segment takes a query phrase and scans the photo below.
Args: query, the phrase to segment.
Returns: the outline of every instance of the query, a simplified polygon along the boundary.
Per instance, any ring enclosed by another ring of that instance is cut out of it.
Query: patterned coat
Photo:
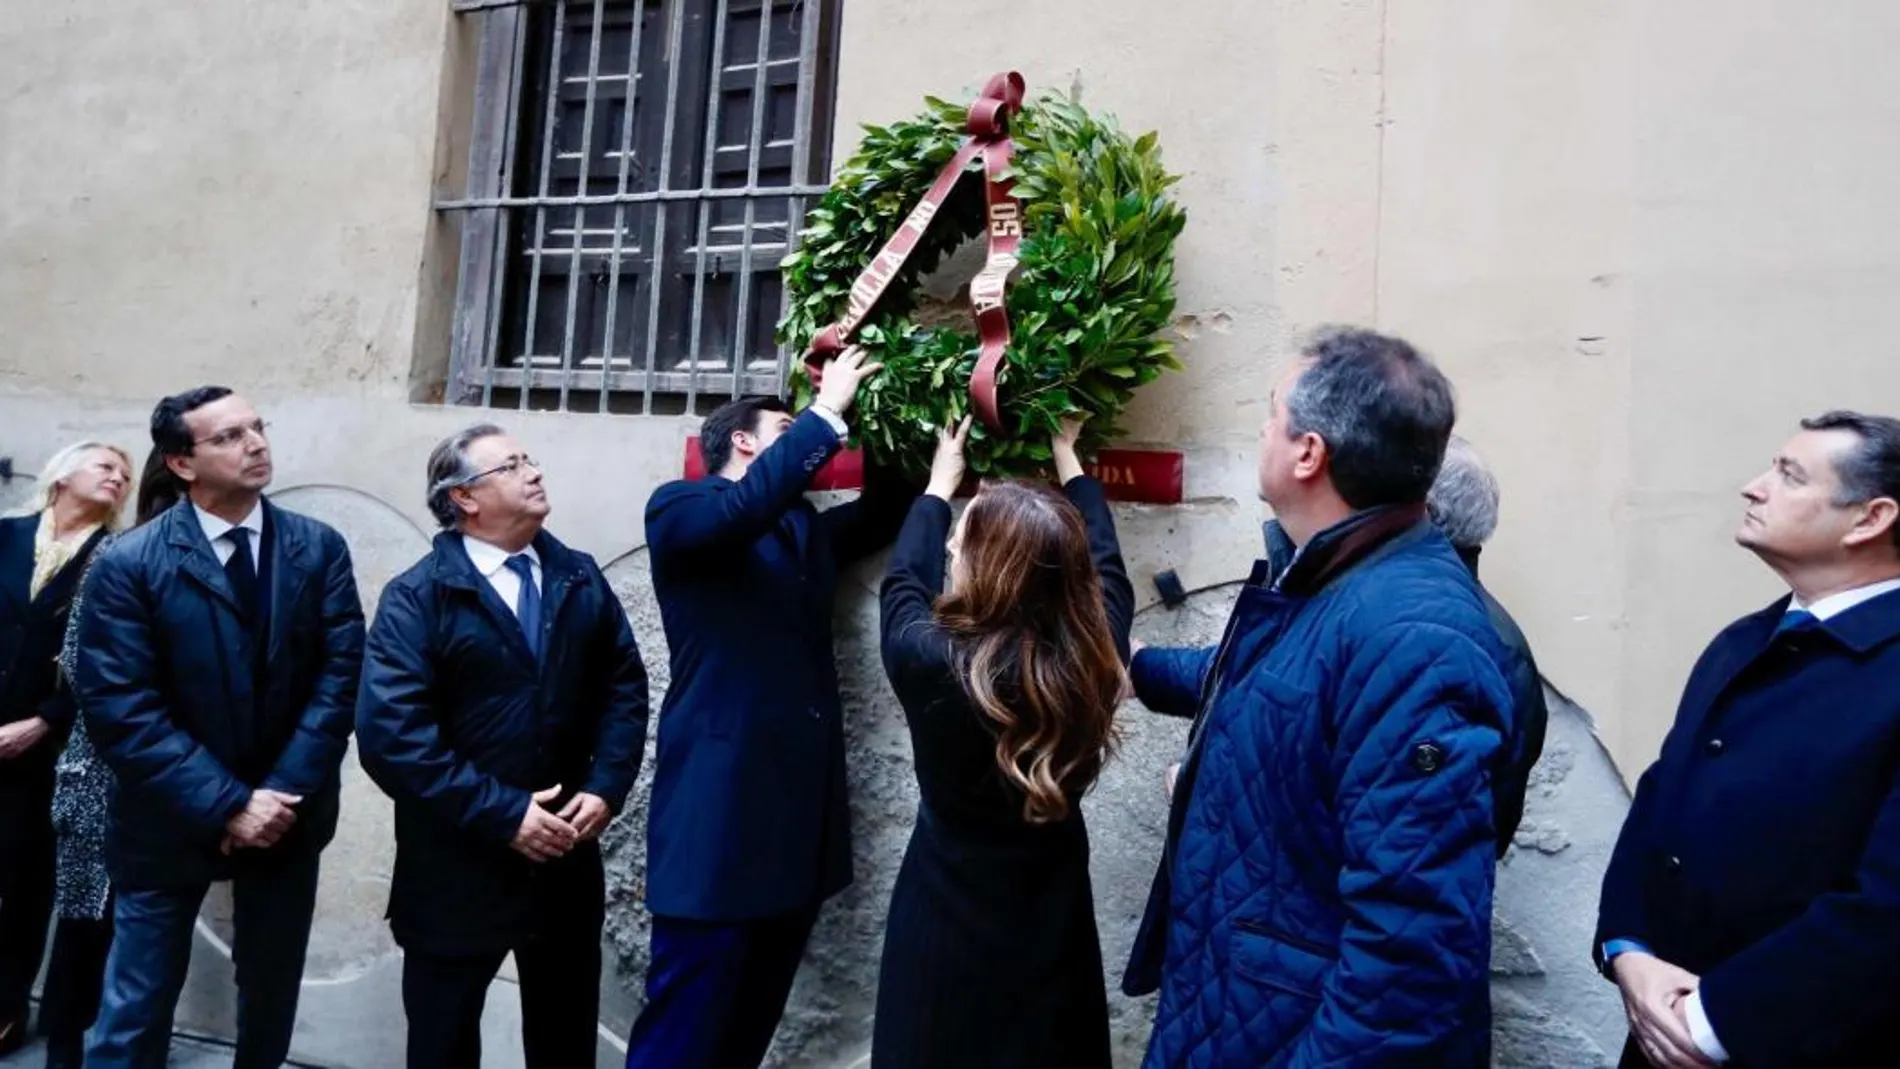
[[[104,918],[111,887],[105,864],[105,837],[114,779],[92,745],[81,716],[68,715],[71,732],[56,764],[52,816],[57,842],[57,875],[56,912],[60,918],[97,920]],[[97,551],[88,562],[70,611],[60,658],[59,701],[73,703],[70,681],[78,648],[76,623],[84,605],[86,580],[90,577]],[[111,542],[110,535],[97,549],[104,550]]]
[[[1512,705],[1500,647],[1470,574],[1418,509],[1363,513],[1314,539],[1277,579],[1261,564],[1241,595],[1218,650],[1143,650],[1131,667],[1137,695],[1152,709],[1199,712],[1173,804],[1166,852],[1125,984],[1131,992],[1161,991],[1148,1068],[1478,1067],[1488,1062],[1490,917],[1495,865],[1491,778]]]

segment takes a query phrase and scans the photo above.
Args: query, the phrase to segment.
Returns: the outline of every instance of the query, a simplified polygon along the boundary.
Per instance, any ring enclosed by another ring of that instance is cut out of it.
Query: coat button
[[[1706,752],[1711,756],[1719,756],[1725,751],[1725,744],[1723,740],[1719,738],[1710,738],[1705,745]]]
[[[1672,856],[1667,859],[1666,866],[1668,872],[1672,875],[1680,874],[1682,870],[1683,866],[1681,859],[1676,856]]]

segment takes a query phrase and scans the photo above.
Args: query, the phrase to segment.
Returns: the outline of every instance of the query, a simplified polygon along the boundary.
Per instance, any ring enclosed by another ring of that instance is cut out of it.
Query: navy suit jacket
[[[909,502],[905,495],[870,489],[856,501],[819,513],[802,497],[812,476],[842,445],[824,418],[807,410],[736,482],[715,476],[663,485],[650,499],[645,518],[654,586],[669,646],[670,684],[661,707],[648,830],[647,905],[657,916],[726,922],[760,918],[814,907],[852,882],[852,865],[842,717],[832,645],[831,605],[839,567],[874,551],[893,538]]]
[[[188,499],[102,550],[88,576],[78,626],[73,688],[88,734],[117,780],[106,842],[113,883],[131,887],[187,885],[228,878],[245,864],[291,851],[319,851],[335,833],[340,767],[348,742],[363,650],[364,622],[347,546],[336,530],[265,502],[267,545],[258,575],[270,601],[261,678],[255,669],[257,651],[219,561]],[[297,824],[269,851],[219,852],[227,820],[245,807],[256,786],[302,795]]]
[[[1813,630],[1775,634],[1788,599],[1739,621],[1718,635],[1694,668],[1658,760],[1643,776],[1605,877],[1596,946],[1613,937],[1639,941],[1660,957],[1701,976],[1704,1010],[1737,1069],[1893,1064],[1893,1013],[1900,988],[1900,592],[1890,592],[1841,613]]]

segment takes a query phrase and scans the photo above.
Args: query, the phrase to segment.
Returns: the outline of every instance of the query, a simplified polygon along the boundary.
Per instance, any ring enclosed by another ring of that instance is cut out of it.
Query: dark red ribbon
[[[1014,150],[1007,125],[1023,104],[1025,84],[1019,72],[996,74],[970,108],[966,122],[967,138],[905,220],[852,285],[845,315],[816,334],[804,359],[813,383],[821,382],[823,363],[843,350],[876,306],[973,160],[981,156],[986,172],[986,231],[989,251],[984,266],[970,283],[970,297],[980,343],[980,356],[968,387],[975,413],[992,432],[1002,432],[998,390],[1011,330],[1006,305],[1007,278],[1016,266],[1021,239],[1021,210],[1006,172]]]

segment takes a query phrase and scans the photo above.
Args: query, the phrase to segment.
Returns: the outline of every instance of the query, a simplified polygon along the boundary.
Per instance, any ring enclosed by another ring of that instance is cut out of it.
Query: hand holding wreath
[[[1008,124],[1013,147],[1007,174],[1020,209],[1021,240],[1008,292],[1009,340],[999,381],[1001,434],[979,424],[968,431],[968,468],[981,476],[1039,473],[1054,457],[1049,440],[1066,416],[1088,416],[1082,444],[1091,448],[1120,433],[1116,421],[1135,389],[1178,367],[1170,340],[1157,336],[1173,319],[1173,247],[1186,217],[1167,192],[1177,179],[1163,168],[1153,133],[1131,139],[1108,120],[1091,116],[1072,98],[1048,95],[1024,105]],[[968,388],[981,350],[974,330],[918,323],[917,284],[971,237],[992,225],[985,199],[968,180],[938,209],[874,307],[855,317],[855,340],[868,362],[885,368],[858,393],[854,433],[870,458],[921,477],[943,429],[956,427],[972,409]],[[932,99],[921,117],[867,130],[861,145],[807,221],[799,249],[782,262],[788,309],[779,327],[780,340],[801,353],[848,309],[854,283],[965,143],[970,108]],[[796,381],[801,401],[813,396],[809,378]]]

